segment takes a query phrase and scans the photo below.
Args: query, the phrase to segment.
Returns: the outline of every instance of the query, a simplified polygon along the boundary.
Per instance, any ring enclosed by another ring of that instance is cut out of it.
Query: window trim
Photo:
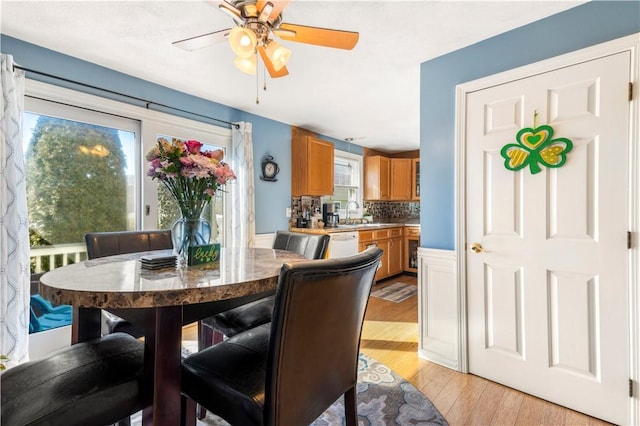
[[[97,111],[136,120],[151,120],[172,125],[181,125],[205,132],[224,136],[231,137],[231,129],[218,126],[145,108],[83,92],[30,79],[25,79],[25,96],[39,97],[43,99]]]

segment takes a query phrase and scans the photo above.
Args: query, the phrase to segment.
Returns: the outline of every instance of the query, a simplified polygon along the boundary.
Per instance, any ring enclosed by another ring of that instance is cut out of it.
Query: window
[[[58,253],[41,258],[32,259],[32,272],[49,270],[68,263],[67,253],[84,252],[84,234],[90,231],[136,230],[137,220],[136,202],[138,171],[136,153],[136,146],[140,146],[140,125],[137,121],[37,99],[27,98],[25,104],[23,144],[27,185],[27,200],[31,247],[54,247]]]
[[[340,218],[347,218],[346,209],[349,208],[349,217],[361,216],[362,200],[362,156],[340,151],[336,151],[334,158],[334,193],[332,197],[322,197],[322,203],[332,202],[339,203],[340,207],[339,214]]]
[[[31,243],[31,273],[42,272],[86,258],[84,234],[91,231],[113,231],[169,228],[176,216],[170,212],[175,203],[159,195],[158,183],[146,176],[148,166],[144,156],[155,144],[158,137],[173,137],[186,140],[197,139],[210,148],[225,148],[230,146],[232,132],[228,129],[186,119],[27,79],[24,124],[24,147]],[[212,239],[223,243],[226,226],[220,219],[225,208],[224,193],[219,193],[207,209],[207,218],[212,225]]]

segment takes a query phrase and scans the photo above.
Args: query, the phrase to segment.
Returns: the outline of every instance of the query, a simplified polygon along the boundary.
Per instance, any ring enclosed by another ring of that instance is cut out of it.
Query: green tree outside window
[[[31,240],[33,246],[82,242],[86,232],[128,230],[126,159],[117,129],[46,116],[39,116],[26,153],[27,193]]]

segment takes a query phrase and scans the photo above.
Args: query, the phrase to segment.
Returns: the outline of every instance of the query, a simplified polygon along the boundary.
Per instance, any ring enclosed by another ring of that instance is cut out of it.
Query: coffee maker
[[[334,203],[323,203],[322,216],[325,227],[337,227],[339,222],[339,217],[338,212],[337,214],[338,209]]]

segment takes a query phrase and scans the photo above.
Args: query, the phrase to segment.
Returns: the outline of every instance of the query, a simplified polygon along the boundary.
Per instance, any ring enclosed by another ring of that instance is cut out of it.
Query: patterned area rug
[[[449,425],[441,414],[433,405],[426,396],[384,364],[372,359],[361,353],[359,357],[357,392],[358,408],[358,426],[389,425]],[[344,425],[344,409],[343,398],[341,397],[311,425],[315,426]]]
[[[396,282],[385,287],[371,292],[371,296],[379,298],[397,303],[401,302],[411,297],[417,293],[417,286],[415,285],[407,284],[399,282]]]
[[[402,426],[425,425],[448,425],[447,421],[426,396],[388,367],[381,363],[372,359],[361,353],[359,357],[357,392],[358,408],[358,426],[382,426],[397,425]],[[343,398],[341,397],[332,406],[313,422],[311,426],[339,426],[344,424],[344,407]],[[197,422],[197,426],[229,426],[227,422],[218,417],[208,413],[206,418]],[[140,415],[135,415],[132,419],[132,426],[140,426]]]

